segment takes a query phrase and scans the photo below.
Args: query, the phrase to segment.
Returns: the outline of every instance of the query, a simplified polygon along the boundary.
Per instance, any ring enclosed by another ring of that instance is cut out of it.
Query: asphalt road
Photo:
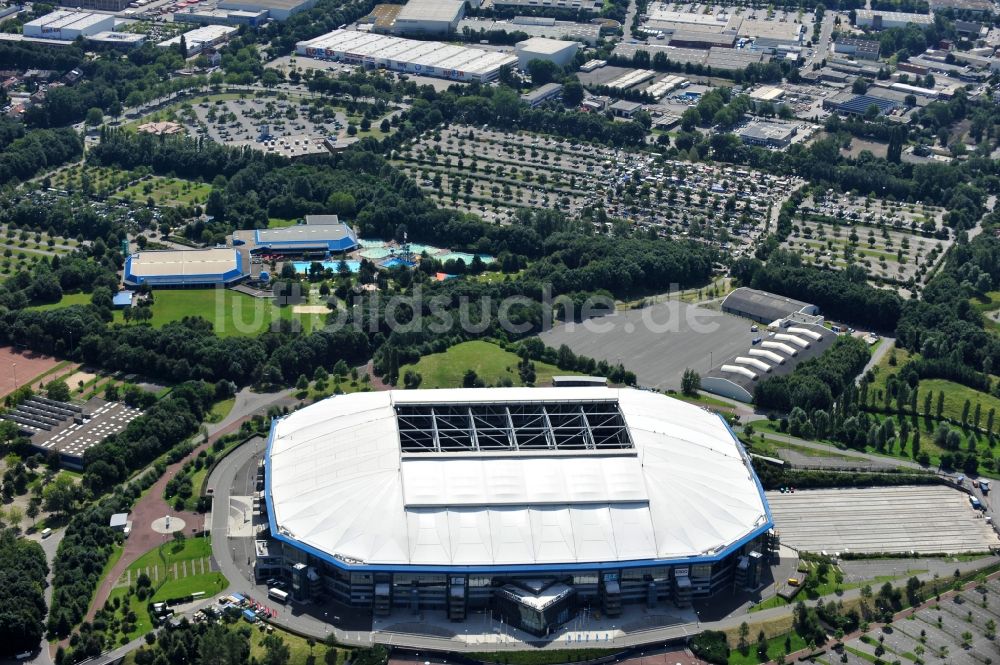
[[[807,59],[801,69],[804,72],[811,71],[813,63],[818,63],[828,57],[828,52],[831,45],[831,38],[836,14],[833,10],[827,9],[822,22],[819,41],[813,45],[813,55]]]

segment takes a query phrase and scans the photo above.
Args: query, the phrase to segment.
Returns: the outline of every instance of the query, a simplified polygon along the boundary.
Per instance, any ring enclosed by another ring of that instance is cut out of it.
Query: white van
[[[41,534],[41,538],[44,539],[50,536],[52,532],[52,528],[46,528],[42,530]]]

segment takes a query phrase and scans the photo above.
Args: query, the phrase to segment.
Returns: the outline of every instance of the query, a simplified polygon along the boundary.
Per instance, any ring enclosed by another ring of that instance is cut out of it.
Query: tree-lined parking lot
[[[512,222],[517,208],[543,208],[561,210],[567,215],[591,221],[599,230],[614,230],[615,219],[665,236],[702,238],[739,255],[744,253],[766,229],[773,207],[779,206],[801,182],[796,179],[771,175],[745,168],[681,162],[646,153],[629,151],[527,133],[509,133],[466,126],[456,126],[429,132],[393,153],[398,165],[440,205],[480,215],[488,221]]]

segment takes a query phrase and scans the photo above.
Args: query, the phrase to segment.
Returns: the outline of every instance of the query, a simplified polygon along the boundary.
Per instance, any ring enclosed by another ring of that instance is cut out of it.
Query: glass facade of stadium
[[[587,569],[576,564],[559,571],[558,566],[525,566],[528,570],[468,573],[355,570],[342,568],[289,543],[270,542],[271,557],[257,557],[257,575],[260,580],[275,576],[291,581],[293,599],[302,600],[332,599],[345,604],[371,610],[376,618],[397,611],[439,611],[455,622],[464,620],[469,612],[486,609],[509,624],[537,635],[544,635],[585,608],[611,617],[620,615],[625,605],[689,607],[694,600],[708,599],[758,587],[767,558],[778,549],[777,538],[771,530],[748,541],[717,561],[649,566]]]

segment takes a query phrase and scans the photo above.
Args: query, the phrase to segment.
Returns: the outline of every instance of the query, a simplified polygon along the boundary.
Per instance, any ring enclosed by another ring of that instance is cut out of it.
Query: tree
[[[750,631],[748,623],[744,621],[740,625],[738,631],[738,641],[737,648],[741,653],[746,654],[749,647],[748,639]]]
[[[241,665],[249,661],[250,649],[249,642],[235,631],[230,631],[220,625],[214,625],[209,627],[201,637],[197,652],[199,665]]]
[[[763,662],[767,660],[768,652],[768,644],[765,632],[762,628],[758,634],[758,638],[756,651],[758,659]]]
[[[19,530],[21,522],[23,521],[24,515],[21,509],[16,506],[11,506],[6,512],[7,516],[7,520],[13,528]]]
[[[562,95],[563,103],[570,108],[575,108],[580,106],[584,98],[584,89],[581,83],[574,78],[563,85]]]
[[[263,644],[265,651],[262,661],[262,665],[287,665],[290,659],[291,654],[289,648],[281,637],[272,633],[263,639]]]
[[[33,498],[29,503],[26,509],[26,514],[28,518],[32,520],[32,526],[34,527],[38,516],[40,512],[38,502]]]
[[[103,111],[99,108],[95,107],[89,109],[87,112],[85,122],[88,126],[95,127],[99,125],[103,122]]]
[[[561,73],[561,68],[552,61],[540,59],[533,59],[527,64],[527,69],[533,84],[537,86],[546,84],[554,81]]]
[[[700,379],[700,375],[694,370],[689,368],[684,371],[682,376],[681,389],[683,394],[689,396],[696,396],[701,386]]]
[[[70,399],[70,389],[64,380],[54,380],[46,384],[46,393],[48,398],[53,400],[66,402]]]
[[[70,512],[75,505],[78,495],[78,490],[72,479],[65,475],[59,475],[45,486],[43,490],[43,505],[46,511],[55,513],[64,514]]]

